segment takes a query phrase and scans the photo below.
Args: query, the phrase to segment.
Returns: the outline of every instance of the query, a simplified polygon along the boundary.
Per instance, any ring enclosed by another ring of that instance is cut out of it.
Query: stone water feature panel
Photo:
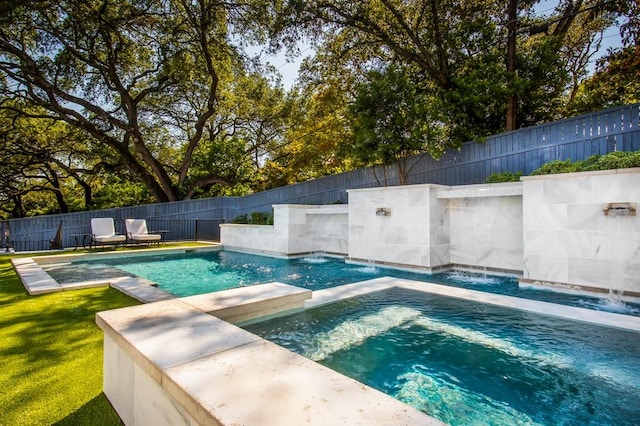
[[[528,282],[553,283],[592,288],[603,292],[624,293],[631,295],[640,295],[640,217],[629,214],[606,214],[606,208],[612,205],[637,205],[640,201],[640,168],[541,176],[523,177],[523,216],[524,236],[523,279]]]

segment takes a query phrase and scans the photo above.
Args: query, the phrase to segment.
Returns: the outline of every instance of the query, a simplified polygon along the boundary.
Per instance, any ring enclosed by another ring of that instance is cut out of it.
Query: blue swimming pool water
[[[312,309],[299,313],[246,326],[248,330],[388,394],[452,425],[639,425],[640,420],[640,336],[636,333],[611,329],[482,304],[396,288]]]
[[[606,298],[590,297],[529,288],[520,288],[515,277],[485,275],[462,272],[447,272],[430,274],[416,273],[385,268],[347,264],[341,259],[322,257],[310,257],[288,260],[228,251],[192,251],[192,252],[144,256],[116,257],[105,259],[75,262],[63,265],[51,265],[45,268],[59,282],[81,281],[103,277],[113,277],[127,274],[139,276],[157,283],[159,288],[181,297],[223,290],[236,287],[276,281],[315,290],[386,276],[431,282],[507,295],[640,316],[640,305],[612,301]]]

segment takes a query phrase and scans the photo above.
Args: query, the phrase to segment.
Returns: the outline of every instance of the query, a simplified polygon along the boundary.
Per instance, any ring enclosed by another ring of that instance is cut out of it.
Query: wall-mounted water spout
[[[624,202],[618,202],[614,203],[609,203],[604,206],[603,210],[605,215],[613,217],[620,216],[636,216],[636,203]]]

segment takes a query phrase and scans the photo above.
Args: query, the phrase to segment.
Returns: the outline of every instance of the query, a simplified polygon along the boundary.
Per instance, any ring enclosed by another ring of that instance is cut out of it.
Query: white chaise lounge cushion
[[[91,218],[91,225],[93,240],[100,243],[109,243],[126,242],[126,236],[124,235],[116,234],[114,225],[113,218]]]
[[[129,238],[136,241],[160,241],[162,236],[159,234],[150,234],[148,231],[146,221],[145,219],[126,219],[125,224]]]

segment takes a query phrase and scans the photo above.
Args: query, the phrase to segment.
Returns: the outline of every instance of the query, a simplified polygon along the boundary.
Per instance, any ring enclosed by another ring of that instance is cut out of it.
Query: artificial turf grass
[[[42,424],[95,425],[120,425],[121,421],[102,392],[102,373],[103,365],[102,332],[95,323],[95,313],[102,311],[139,304],[136,300],[108,287],[60,292],[29,297],[11,265],[9,256],[0,256],[0,408],[0,425],[38,425]]]

